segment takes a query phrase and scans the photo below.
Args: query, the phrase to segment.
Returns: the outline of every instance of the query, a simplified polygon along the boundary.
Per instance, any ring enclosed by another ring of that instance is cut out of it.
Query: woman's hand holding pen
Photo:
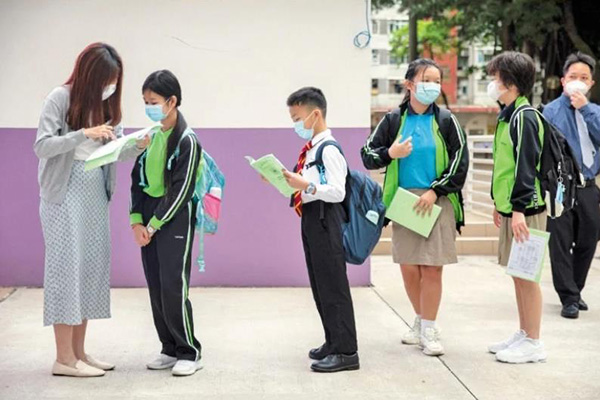
[[[100,141],[109,141],[117,139],[113,132],[114,128],[112,126],[105,124],[97,126],[90,128],[86,128],[82,131],[87,138]]]

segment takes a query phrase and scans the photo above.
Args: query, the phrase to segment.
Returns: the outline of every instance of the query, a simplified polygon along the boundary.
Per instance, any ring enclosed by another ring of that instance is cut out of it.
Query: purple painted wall
[[[286,164],[291,166],[295,163],[302,144],[291,129],[198,129],[197,132],[203,145],[219,163],[227,178],[222,215],[218,235],[206,238],[206,252],[207,270],[204,274],[194,270],[191,283],[195,286],[308,286],[308,281],[300,237],[300,220],[288,206],[288,201],[274,189],[263,183],[255,172],[248,166],[245,155],[256,157],[272,152]],[[39,216],[39,190],[37,182],[37,159],[32,150],[36,129],[0,128],[0,268],[0,286],[41,286],[43,281],[44,249]],[[119,164],[117,191],[111,207],[112,255],[112,287],[145,286],[139,251],[133,240],[128,223],[129,175],[132,162]],[[351,168],[362,168],[359,151],[368,133],[366,129],[359,128],[333,129],[334,134],[345,149]],[[350,280],[353,285],[370,285],[370,264],[361,266],[348,265]]]

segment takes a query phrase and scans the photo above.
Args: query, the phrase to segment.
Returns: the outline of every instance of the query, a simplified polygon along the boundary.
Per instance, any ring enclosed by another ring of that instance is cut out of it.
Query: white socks
[[[423,335],[428,327],[429,328],[435,329],[436,323],[435,325],[435,320],[428,320],[422,319],[421,322],[421,334]]]

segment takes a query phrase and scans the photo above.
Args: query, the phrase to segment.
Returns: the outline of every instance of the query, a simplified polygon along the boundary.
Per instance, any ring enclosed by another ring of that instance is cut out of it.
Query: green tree
[[[456,50],[458,45],[458,41],[451,33],[451,29],[444,20],[419,20],[417,25],[418,47],[418,53],[422,55],[437,56]],[[406,59],[409,55],[409,28],[407,24],[394,31],[390,40],[391,53],[395,58],[401,60]]]
[[[561,75],[562,64],[569,53],[579,50],[600,59],[600,31],[597,27],[600,16],[600,8],[597,0],[518,0],[418,0],[371,0],[375,9],[384,7],[397,6],[403,9],[410,7],[410,13],[421,19],[430,18],[436,21],[443,21],[448,26],[456,26],[459,43],[475,41],[493,42],[498,52],[505,50],[515,50],[522,51],[538,58],[543,66],[546,79],[543,83],[556,81],[556,77]],[[596,101],[600,101],[600,67],[596,72],[595,79],[598,83],[592,91],[592,98]],[[546,91],[543,100],[547,101],[560,93],[551,87]],[[458,11],[449,15],[450,10]]]

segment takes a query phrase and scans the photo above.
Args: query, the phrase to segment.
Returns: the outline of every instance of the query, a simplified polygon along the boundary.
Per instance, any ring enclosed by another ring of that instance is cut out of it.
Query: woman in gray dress
[[[123,70],[121,58],[113,47],[102,43],[94,43],[85,48],[78,57],[72,75],[65,84],[54,89],[45,100],[40,119],[34,150],[39,159],[40,215],[45,245],[44,326],[54,325],[57,357],[52,370],[52,374],[82,377],[103,376],[106,370],[113,370],[115,365],[97,360],[86,353],[84,344],[88,319],[110,318],[110,241],[108,205],[114,190],[116,174],[114,163],[88,171],[84,171],[84,160],[96,149],[105,143],[122,135],[121,116],[121,93]],[[131,149],[123,154],[122,158],[136,157],[147,144],[147,140],[141,140]]]

